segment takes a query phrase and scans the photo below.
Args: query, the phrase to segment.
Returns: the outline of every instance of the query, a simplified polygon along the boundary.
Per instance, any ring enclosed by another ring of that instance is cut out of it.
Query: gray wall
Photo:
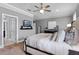
[[[79,17],[79,6],[78,4],[76,12],[76,16]]]
[[[10,14],[11,15],[18,16],[18,28],[19,26],[18,35],[19,33],[18,37],[19,35],[19,39],[25,35],[26,33],[23,32],[23,30],[20,30],[20,26],[22,25],[23,20],[33,20],[33,17],[31,17],[21,14],[18,13],[4,8],[0,7],[0,46],[2,44],[2,40],[1,37],[2,39],[2,34],[1,29],[2,31],[2,13]],[[21,36],[21,34],[22,34],[22,35]]]
[[[36,21],[37,25],[38,26],[36,27],[41,26],[41,29],[42,31],[47,27],[48,21],[56,21],[58,26],[59,26],[60,31],[61,30],[65,28],[68,23],[72,23],[70,22],[74,19],[72,18],[74,17],[71,16],[67,17],[55,18],[46,19],[38,20]]]

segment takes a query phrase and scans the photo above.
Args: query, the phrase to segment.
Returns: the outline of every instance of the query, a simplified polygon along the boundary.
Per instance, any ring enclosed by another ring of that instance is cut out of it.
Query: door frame
[[[5,14],[6,16],[15,17],[17,19],[17,23],[16,27],[17,25],[16,31],[17,29],[17,34],[16,38],[17,36],[16,43],[18,42],[18,16],[10,15],[11,14],[2,13],[2,47],[4,47],[4,41],[3,36],[3,32],[4,28],[3,30],[4,25],[4,23],[3,25]]]

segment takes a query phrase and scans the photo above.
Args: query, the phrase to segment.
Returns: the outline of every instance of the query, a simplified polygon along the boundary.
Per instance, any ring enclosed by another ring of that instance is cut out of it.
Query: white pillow
[[[58,37],[57,41],[59,42],[63,42],[65,37],[65,31],[63,30],[58,33]]]

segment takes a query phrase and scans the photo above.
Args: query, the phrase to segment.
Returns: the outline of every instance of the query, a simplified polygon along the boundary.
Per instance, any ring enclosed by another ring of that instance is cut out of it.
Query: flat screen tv
[[[26,27],[32,27],[32,21],[28,20],[24,20],[23,22],[23,26]]]

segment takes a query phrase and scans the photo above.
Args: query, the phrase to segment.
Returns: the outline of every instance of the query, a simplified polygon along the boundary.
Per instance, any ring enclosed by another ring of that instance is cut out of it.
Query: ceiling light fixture
[[[40,13],[42,13],[43,15],[44,12],[43,8],[42,10],[41,8]]]
[[[40,3],[40,6],[35,5],[34,7],[38,9],[35,10],[27,9],[28,11],[33,12],[37,12],[38,11],[42,14],[44,14],[46,12],[51,12],[53,10],[47,9],[51,6],[49,5],[45,5],[42,3]]]

